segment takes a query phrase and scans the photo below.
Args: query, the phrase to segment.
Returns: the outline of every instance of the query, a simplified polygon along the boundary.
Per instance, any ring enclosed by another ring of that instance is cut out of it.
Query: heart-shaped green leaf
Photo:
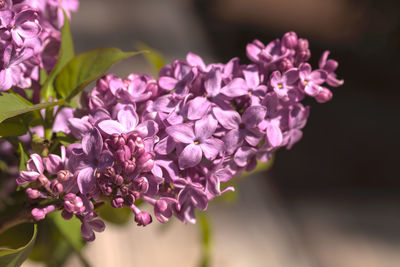
[[[37,233],[37,226],[35,223],[34,228],[33,235],[30,241],[24,246],[20,248],[16,249],[5,249],[7,248],[0,249],[0,266],[5,267],[19,267],[28,257],[34,245],[36,239]]]

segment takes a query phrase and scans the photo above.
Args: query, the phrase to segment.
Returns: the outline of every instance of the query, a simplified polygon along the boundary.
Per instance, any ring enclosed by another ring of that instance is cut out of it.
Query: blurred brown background
[[[245,57],[245,45],[256,38],[266,43],[293,29],[301,37],[309,39],[312,54],[311,63],[315,67],[323,50],[331,49],[331,56],[340,62],[338,75],[346,80],[344,86],[333,90],[334,96],[332,102],[322,105],[309,101],[312,112],[302,140],[290,151],[277,152],[275,164],[269,172],[240,181],[238,199],[229,205],[218,200],[208,208],[214,234],[212,266],[254,266],[379,267],[400,266],[400,177],[398,173],[400,144],[399,108],[400,12],[400,1],[391,0],[145,0],[82,0],[79,12],[73,15],[72,30],[78,52],[102,46],[116,46],[125,50],[133,50],[135,41],[141,41],[160,51],[170,60],[177,58],[183,59],[188,51],[198,53],[209,63],[217,61],[225,61],[240,55],[242,62],[248,62]],[[105,232],[97,235],[97,240],[88,246],[85,253],[94,266],[198,266],[201,255],[197,226],[185,226],[175,220],[164,232],[157,222],[143,229],[132,225],[122,228],[109,225]],[[132,72],[152,72],[143,58],[135,57],[119,64],[112,70],[122,76]],[[71,259],[69,265],[79,264],[77,259]]]

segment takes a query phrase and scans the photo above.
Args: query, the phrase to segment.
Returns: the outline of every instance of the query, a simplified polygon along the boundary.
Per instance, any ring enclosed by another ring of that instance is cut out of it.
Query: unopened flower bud
[[[136,146],[136,145],[134,141],[135,140],[130,139],[127,141],[127,145],[132,153],[133,151],[134,153]]]
[[[104,195],[109,196],[112,192],[113,190],[111,186],[107,184],[101,184],[100,187],[101,193],[102,191]]]
[[[298,38],[298,43],[297,50],[300,51],[304,50],[308,50],[309,46],[308,40],[300,38],[299,40]]]
[[[153,81],[149,82],[147,86],[147,90],[145,91],[151,92],[153,97],[157,96],[158,92],[158,86],[156,82],[157,81]]]
[[[287,58],[283,58],[279,63],[278,67],[281,72],[283,73],[292,68],[293,68],[293,64],[292,61],[291,61]]]
[[[27,188],[26,191],[26,195],[27,193],[28,198],[33,199],[37,199],[40,195],[40,191],[36,189],[31,188]]]
[[[294,32],[288,32],[283,36],[282,40],[283,44],[286,48],[292,49],[296,48],[298,42],[298,38],[296,33]]]
[[[81,198],[72,193],[68,193],[68,194],[64,196],[64,208],[69,212],[76,214],[82,213],[85,209],[85,207]]]
[[[148,191],[149,185],[148,181],[146,177],[139,177],[134,180],[133,185],[135,190],[141,193],[146,193]]]
[[[311,56],[310,50],[306,49],[308,50],[303,50],[298,52],[297,55],[297,60],[303,62],[308,60]]]
[[[155,208],[161,212],[165,212],[168,208],[168,204],[167,201],[163,200],[158,200],[157,202],[156,200],[155,207]]]
[[[144,145],[142,138],[138,136],[135,141],[136,148],[135,153],[136,156],[139,156],[143,154],[145,150]]]
[[[48,178],[42,174],[38,177],[38,181],[42,186],[46,186],[49,182]]]
[[[46,214],[44,210],[43,209],[35,208],[31,211],[31,213],[32,217],[37,221],[44,219]]]
[[[59,195],[63,190],[63,185],[57,180],[53,180],[50,184],[50,188],[54,195]]]
[[[121,148],[117,150],[115,155],[118,162],[122,163],[126,161],[128,158],[128,154],[127,156],[126,150],[125,150]]]
[[[126,143],[126,142],[125,138],[122,135],[118,134],[112,134],[111,139],[112,144],[111,142],[113,148],[116,149],[123,147]]]
[[[138,226],[145,226],[151,223],[152,222],[152,218],[150,214],[146,212],[142,211],[140,211],[140,212],[136,214],[135,218],[135,222],[136,220]]]
[[[108,178],[113,177],[115,174],[115,169],[112,167],[107,167],[104,173],[104,175]]]
[[[41,209],[37,208],[34,208],[31,212],[31,214],[36,221],[38,221],[44,219],[47,213],[54,211],[56,209],[54,205],[50,205],[46,207]]]
[[[324,103],[332,99],[332,93],[329,89],[322,87],[319,93],[315,97],[316,101],[320,103]]]
[[[67,170],[60,170],[57,174],[57,180],[60,182],[64,182],[69,180],[70,176],[70,172]]]
[[[114,184],[118,185],[118,186],[123,184],[124,180],[124,178],[120,175],[114,175],[112,178]]]
[[[111,201],[111,203],[112,207],[117,208],[122,208],[124,204],[124,199],[121,197],[114,197]]]
[[[61,214],[61,215],[65,220],[69,220],[72,219],[73,215],[73,213],[71,213],[64,209]]]
[[[154,159],[155,155],[154,152],[150,152],[146,153],[143,153],[140,157],[137,162],[137,165],[142,172],[147,172],[151,171],[154,165]]]
[[[124,172],[128,175],[133,173],[136,167],[135,160],[129,160],[124,162]]]
[[[96,86],[96,90],[103,92],[105,92],[109,89],[109,85],[107,81],[105,80],[107,79],[100,79],[98,80],[97,81]]]
[[[136,200],[136,199],[135,195],[130,193],[131,194],[127,194],[125,197],[125,203],[127,206],[131,206]]]

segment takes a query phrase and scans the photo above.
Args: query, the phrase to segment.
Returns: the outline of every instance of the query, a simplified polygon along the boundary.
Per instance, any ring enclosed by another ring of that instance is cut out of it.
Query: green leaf
[[[69,220],[65,220],[61,215],[61,211],[56,211],[58,212],[53,212],[48,215],[60,233],[77,254],[81,262],[85,266],[90,266],[90,265],[83,255],[82,255],[80,251],[84,247],[85,243],[81,235],[81,222],[75,217]]]
[[[57,132],[56,135],[56,137],[59,142],[62,145],[66,147],[75,142],[77,142],[76,138],[73,137],[63,132]]]
[[[40,77],[39,82],[42,86],[45,83],[48,77],[48,75],[46,71],[46,70],[41,68],[39,73]]]
[[[14,117],[0,123],[0,137],[15,136],[20,136],[25,134],[28,130],[27,126],[25,124],[21,119],[21,118]]]
[[[57,92],[69,102],[72,98],[80,92],[83,88],[96,79],[100,77],[114,64],[125,58],[135,55],[142,52],[124,52],[116,48],[100,48],[85,52],[80,54],[73,58],[61,71],[56,78],[55,83]]]
[[[54,81],[56,77],[65,65],[73,58],[75,54],[73,41],[70,29],[68,18],[64,10],[63,9],[64,17],[64,24],[61,30],[61,43],[58,55],[58,60],[55,66],[50,73],[41,89],[41,97],[46,100],[50,98],[48,97],[54,96]]]
[[[41,115],[39,110],[31,112],[22,114],[9,118],[0,123],[0,137],[20,136],[26,134],[30,127],[38,126],[43,124],[43,119]]]
[[[3,93],[0,96],[0,123],[9,118],[22,114],[29,112],[38,110],[54,106],[61,102],[52,102],[44,103],[33,105],[30,102],[18,95],[13,93]]]
[[[20,248],[16,249],[0,249],[0,266],[5,267],[19,267],[28,257],[34,245],[36,239],[37,233],[37,226],[38,225],[34,224],[34,228],[33,235],[30,241],[24,246]]]
[[[166,65],[166,58],[158,51],[150,47],[144,43],[140,42],[139,41],[136,45],[136,48],[140,50],[144,50],[149,52],[143,54],[144,56],[147,60],[152,66],[156,75],[157,75],[160,69]]]
[[[26,171],[26,164],[29,159],[29,157],[25,151],[24,147],[21,141],[20,143],[19,141],[18,146],[18,151],[17,149],[19,156],[20,161],[19,164],[19,171]]]
[[[121,225],[125,224],[129,222],[132,214],[132,212],[129,208],[125,207],[119,209],[115,208],[114,208],[107,202],[99,208],[98,211],[99,216],[106,221],[116,224]]]
[[[63,265],[71,254],[74,252],[73,249],[65,239],[54,225],[51,220],[43,220],[38,222],[38,235],[36,240],[35,245],[30,255],[29,254],[29,259],[35,261],[45,263],[47,267],[58,267]]]
[[[81,230],[81,222],[75,217],[74,217],[70,220],[65,220],[61,215],[61,211],[56,211],[58,212],[53,212],[48,215],[48,216],[52,221],[57,228],[64,237],[71,245],[74,249],[75,250],[80,251],[83,247],[85,243],[81,236],[80,232]]]

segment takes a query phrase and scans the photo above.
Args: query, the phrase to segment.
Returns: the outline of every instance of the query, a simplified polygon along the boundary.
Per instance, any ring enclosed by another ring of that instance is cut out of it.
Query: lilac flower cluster
[[[70,16],[70,12],[78,10],[79,4],[78,0],[0,0],[0,33],[1,37],[0,46],[0,51],[3,56],[0,60],[0,92],[8,90],[12,88],[30,88],[39,90],[40,86],[38,84],[40,67],[48,72],[53,68],[56,62],[60,43],[60,29],[63,24],[64,19],[63,10]]]
[[[328,57],[328,52],[324,53],[315,71],[307,62],[310,56],[307,41],[299,38],[292,31],[265,46],[257,40],[247,46],[247,54],[253,64],[241,65],[238,58],[234,58],[226,64],[219,63],[206,65],[199,56],[189,53],[184,61],[177,60],[161,69],[157,80],[147,75],[130,74],[125,80],[112,75],[107,75],[99,80],[93,91],[83,97],[84,107],[74,112],[80,116],[68,118],[66,132],[80,141],[61,149],[61,156],[51,154],[43,159],[34,153],[27,165],[27,171],[22,172],[17,181],[20,185],[29,183],[26,193],[32,199],[57,199],[54,203],[31,211],[36,220],[44,218],[45,214],[56,209],[62,209],[63,218],[68,219],[74,215],[82,221],[82,236],[89,241],[94,239],[94,231],[103,231],[104,225],[95,213],[95,205],[103,201],[109,201],[114,208],[128,207],[134,212],[136,224],[144,226],[152,222],[152,216],[138,207],[139,199],[153,206],[155,218],[162,223],[167,222],[173,215],[184,222],[195,223],[195,209],[206,210],[210,200],[234,188],[220,186],[244,171],[255,169],[258,161],[267,162],[275,151],[282,147],[290,148],[300,139],[309,114],[309,109],[300,103],[307,94],[320,102],[331,100],[332,92],[322,85],[339,86],[344,82],[337,79],[335,73],[338,63]]]

